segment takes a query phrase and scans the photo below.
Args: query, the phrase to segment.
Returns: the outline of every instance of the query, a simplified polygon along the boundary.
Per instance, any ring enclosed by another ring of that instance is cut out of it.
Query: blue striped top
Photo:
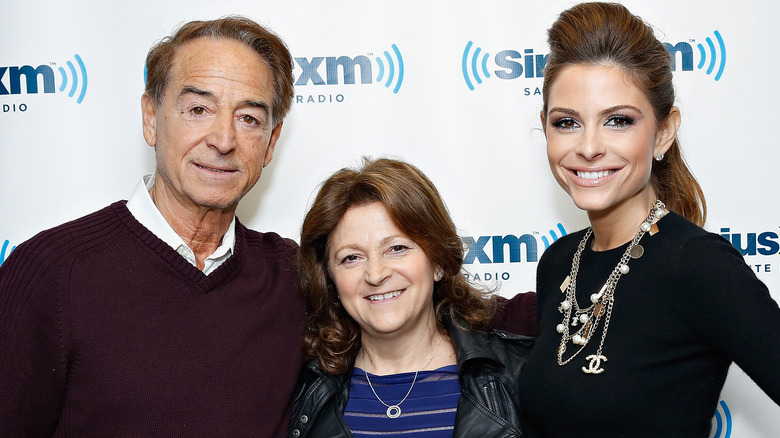
[[[343,417],[355,438],[385,436],[409,438],[452,438],[457,406],[461,393],[456,364],[429,371],[420,371],[415,384],[407,399],[400,406],[402,412],[399,418],[390,418],[386,416],[387,407],[378,400],[367,383],[364,370],[354,367],[350,383],[349,397]],[[385,403],[392,405],[402,400],[411,386],[415,372],[381,376],[369,374],[374,390]]]

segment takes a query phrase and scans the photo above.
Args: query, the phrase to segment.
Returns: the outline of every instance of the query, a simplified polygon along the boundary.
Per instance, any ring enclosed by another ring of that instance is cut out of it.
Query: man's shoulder
[[[259,251],[263,253],[294,255],[297,253],[298,244],[291,239],[283,237],[274,232],[262,232],[250,229],[239,222],[236,227],[237,237],[244,236],[247,246],[250,251]]]
[[[119,217],[123,208],[126,212],[125,201],[119,201],[94,212],[81,217],[42,231],[18,246],[7,260],[11,261],[13,256],[38,259],[42,261],[51,259],[57,260],[85,249],[105,241],[116,235],[123,226]]]

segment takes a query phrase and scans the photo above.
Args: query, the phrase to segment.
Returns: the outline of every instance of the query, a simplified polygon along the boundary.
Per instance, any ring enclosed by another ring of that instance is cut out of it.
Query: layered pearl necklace
[[[405,396],[398,403],[391,405],[387,404],[379,397],[372,384],[365,366],[365,356],[364,349],[361,349],[361,367],[363,368],[368,385],[378,401],[387,407],[386,414],[387,418],[398,418],[402,413],[400,406],[409,396],[416,382],[420,370],[416,371],[411,385]],[[438,342],[430,359],[423,367],[423,369],[427,368],[433,360],[443,340],[444,334],[442,333]]]
[[[602,363],[608,360],[602,353],[614,305],[614,293],[619,279],[630,271],[628,265],[629,259],[638,259],[644,254],[644,248],[638,243],[646,232],[657,233],[656,222],[666,214],[664,202],[657,200],[627,248],[600,291],[590,296],[591,304],[585,308],[581,308],[576,298],[576,282],[582,253],[592,233],[592,227],[587,230],[573,257],[571,271],[559,288],[566,295],[557,310],[564,315],[562,323],[557,325],[556,329],[562,336],[560,345],[557,351],[557,362],[559,366],[565,365],[574,359],[585,347],[593,337],[603,317],[604,327],[596,354],[587,356],[588,366],[581,369],[587,374],[601,374],[604,370]],[[563,359],[569,342],[579,347],[569,358]]]

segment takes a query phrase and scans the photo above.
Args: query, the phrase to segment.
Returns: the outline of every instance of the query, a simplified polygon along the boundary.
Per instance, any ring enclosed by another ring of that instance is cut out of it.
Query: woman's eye
[[[338,263],[341,265],[347,265],[351,263],[355,263],[358,259],[358,256],[355,254],[349,254],[343,257],[342,257],[340,262]]]
[[[634,124],[634,119],[627,116],[617,115],[615,116],[611,116],[607,121],[605,125],[608,126],[613,126],[617,128],[627,128]]]
[[[391,252],[396,253],[402,252],[410,248],[405,245],[399,245],[401,244],[398,245],[393,245],[390,249]]]
[[[341,259],[341,262],[342,264],[349,263],[356,261],[358,259],[357,255],[353,254],[349,254]]]
[[[559,129],[568,130],[576,129],[579,125],[574,119],[568,118],[563,118],[553,121],[552,126]]]

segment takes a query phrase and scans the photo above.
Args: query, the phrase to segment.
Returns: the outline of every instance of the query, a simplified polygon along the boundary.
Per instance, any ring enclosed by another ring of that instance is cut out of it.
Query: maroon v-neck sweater
[[[295,244],[272,233],[257,233],[237,223],[235,253],[209,277],[203,274],[134,219],[121,201],[95,213],[44,232],[19,246],[0,268],[0,436],[113,437],[282,437],[288,423],[288,403],[303,359],[299,339],[305,311],[296,284],[294,266]]]

